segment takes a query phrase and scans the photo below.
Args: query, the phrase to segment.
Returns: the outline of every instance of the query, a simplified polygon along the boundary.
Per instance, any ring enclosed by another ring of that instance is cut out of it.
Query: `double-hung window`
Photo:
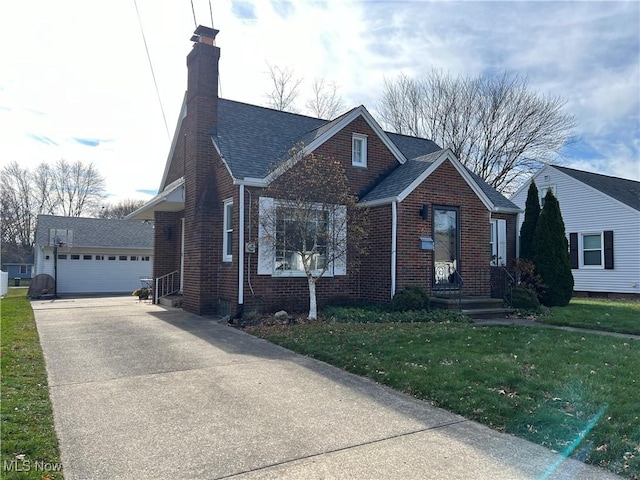
[[[581,257],[581,266],[585,267],[602,268],[604,264],[604,257],[602,233],[581,234],[581,243],[582,249],[580,259]]]
[[[614,269],[614,232],[610,230],[605,231],[575,232],[569,234],[569,252],[571,269]]]
[[[358,134],[354,133],[352,137],[352,165],[358,167],[367,167],[367,139],[366,135]]]
[[[223,228],[223,262],[232,262],[233,240],[233,200],[226,200],[223,205],[224,209]]]

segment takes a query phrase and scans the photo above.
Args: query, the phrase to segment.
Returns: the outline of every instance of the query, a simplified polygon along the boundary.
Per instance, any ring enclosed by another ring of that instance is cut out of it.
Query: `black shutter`
[[[571,269],[579,269],[578,256],[578,233],[570,233],[569,238],[570,236],[570,249],[569,247],[570,259]]]
[[[613,231],[604,231],[604,264],[605,269],[614,269],[614,262],[613,239]]]

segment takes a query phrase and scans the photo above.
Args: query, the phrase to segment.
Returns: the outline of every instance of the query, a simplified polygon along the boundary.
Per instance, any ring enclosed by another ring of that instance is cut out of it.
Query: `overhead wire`
[[[147,43],[146,38],[141,20],[140,14],[136,0],[133,0],[143,41],[151,72],[157,96],[168,139],[171,140],[171,136],[169,132],[167,121],[160,94],[154,70]]]
[[[194,22],[194,27],[197,28],[197,23],[195,11],[193,0],[191,0],[191,6]]]

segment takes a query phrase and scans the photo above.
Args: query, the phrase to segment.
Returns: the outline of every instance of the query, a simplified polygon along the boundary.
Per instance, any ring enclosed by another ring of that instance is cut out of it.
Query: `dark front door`
[[[459,287],[461,278],[459,274],[460,268],[459,242],[460,234],[459,209],[456,207],[445,207],[439,206],[434,208],[433,220],[434,238],[434,273],[433,280],[435,289],[447,289]]]

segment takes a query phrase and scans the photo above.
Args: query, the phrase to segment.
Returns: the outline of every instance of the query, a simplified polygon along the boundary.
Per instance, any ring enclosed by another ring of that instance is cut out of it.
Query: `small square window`
[[[148,256],[143,256],[139,259],[142,261],[150,261],[150,257]]]
[[[83,255],[83,260],[92,260],[92,255]]]
[[[100,260],[98,261],[104,260],[104,256],[102,255],[96,255],[95,258],[95,260]]]
[[[109,256],[108,259],[110,261],[114,261],[116,260],[116,256]]]
[[[354,133],[352,139],[352,165],[359,167],[367,167],[367,137],[364,135]]]
[[[138,257],[136,256],[130,256],[130,261],[137,261],[138,259]]]
[[[65,260],[67,259],[67,255],[65,254],[59,254],[58,257],[59,260]]]
[[[119,256],[119,261],[125,261],[127,260],[127,256],[125,255],[123,256]]]

